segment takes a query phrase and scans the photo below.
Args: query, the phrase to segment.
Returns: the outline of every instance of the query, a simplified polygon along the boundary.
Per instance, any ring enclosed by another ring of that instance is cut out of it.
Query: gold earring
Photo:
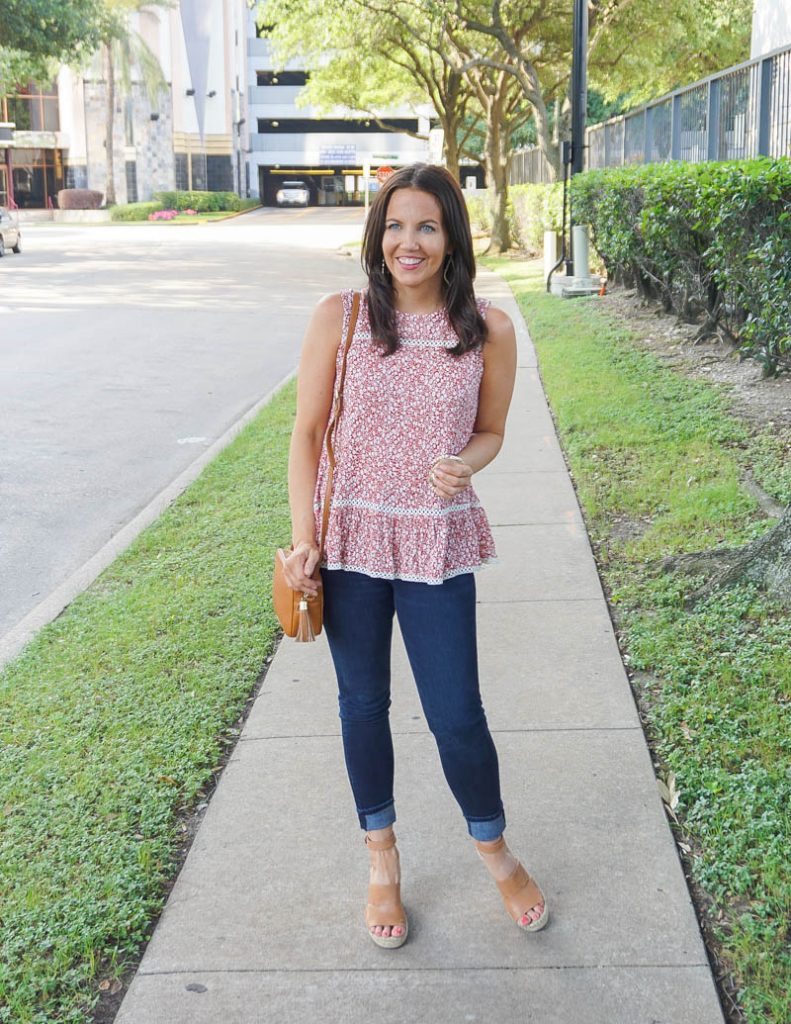
[[[443,279],[447,287],[451,285],[451,280],[448,276],[448,271],[453,265],[453,259],[452,254],[448,254],[446,258],[445,263],[443,270]]]

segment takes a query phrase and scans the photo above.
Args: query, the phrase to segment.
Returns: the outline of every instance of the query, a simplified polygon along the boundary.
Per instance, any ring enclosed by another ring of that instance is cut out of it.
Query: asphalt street
[[[216,224],[75,226],[38,224],[24,228],[24,253],[0,259],[0,639],[99,550],[186,467],[295,367],[305,323],[315,301],[324,293],[361,282],[358,260],[337,250],[361,234],[362,210],[313,208],[308,210],[262,210]]]

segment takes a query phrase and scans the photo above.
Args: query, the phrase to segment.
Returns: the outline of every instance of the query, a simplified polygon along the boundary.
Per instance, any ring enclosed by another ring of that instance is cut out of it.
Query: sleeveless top
[[[330,513],[321,567],[356,571],[374,577],[436,584],[498,560],[487,516],[471,484],[452,499],[437,494],[427,480],[431,463],[441,455],[457,454],[469,443],[476,417],[483,362],[482,349],[470,350],[459,358],[445,351],[459,342],[444,310],[426,314],[396,312],[400,348],[392,355],[383,357],[373,342],[368,316],[365,290],[347,360],[342,411],[335,436],[335,468]],[[325,433],[314,495],[315,537],[320,538],[328,464]],[[337,384],[351,311],[353,290],[342,292],[344,315],[343,334],[336,361]],[[489,300],[478,300],[479,311],[485,316]]]

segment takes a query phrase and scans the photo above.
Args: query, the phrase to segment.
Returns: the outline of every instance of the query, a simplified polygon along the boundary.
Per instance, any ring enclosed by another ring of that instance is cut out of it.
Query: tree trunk
[[[503,91],[500,96],[493,99],[487,112],[486,168],[491,196],[492,229],[487,254],[496,254],[508,251],[511,247],[512,241],[507,213],[508,203],[509,135],[504,123],[503,110],[505,96]]]
[[[692,553],[664,560],[662,568],[668,571],[676,570],[692,574],[714,570],[714,575],[704,584],[691,594],[687,600],[688,607],[717,590],[740,582],[754,583],[762,588],[774,599],[786,605],[791,605],[791,505],[789,505],[776,525],[764,535],[739,549],[725,549]]]
[[[536,125],[538,145],[548,166],[552,182],[562,179],[562,172],[560,150],[560,144],[552,139],[546,107],[542,99],[537,103],[531,103],[534,120]]]
[[[459,153],[457,133],[458,127],[458,119],[454,114],[447,113],[439,115],[443,130],[443,155],[446,167],[456,180],[459,180],[460,167],[459,162]]]
[[[109,206],[116,204],[116,196],[114,172],[114,126],[115,92],[114,69],[112,55],[112,43],[108,42],[104,47],[104,57],[106,88],[105,149],[106,147],[106,166],[105,205]]]
[[[460,102],[461,78],[456,72],[449,72],[442,82],[445,88],[441,90],[443,104],[435,104],[443,129],[443,157],[447,168],[458,182],[460,170],[459,164],[460,158],[458,139],[462,108]]]

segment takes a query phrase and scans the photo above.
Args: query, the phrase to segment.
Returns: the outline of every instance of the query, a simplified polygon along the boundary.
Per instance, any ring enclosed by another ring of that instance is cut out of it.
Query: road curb
[[[64,609],[96,579],[150,524],[154,522],[177,497],[182,494],[204,469],[278,393],[297,374],[296,366],[266,394],[252,406],[217,439],[164,488],[138,513],[78,569],[29,612],[0,639],[0,670],[15,658],[40,629],[58,617]]]

